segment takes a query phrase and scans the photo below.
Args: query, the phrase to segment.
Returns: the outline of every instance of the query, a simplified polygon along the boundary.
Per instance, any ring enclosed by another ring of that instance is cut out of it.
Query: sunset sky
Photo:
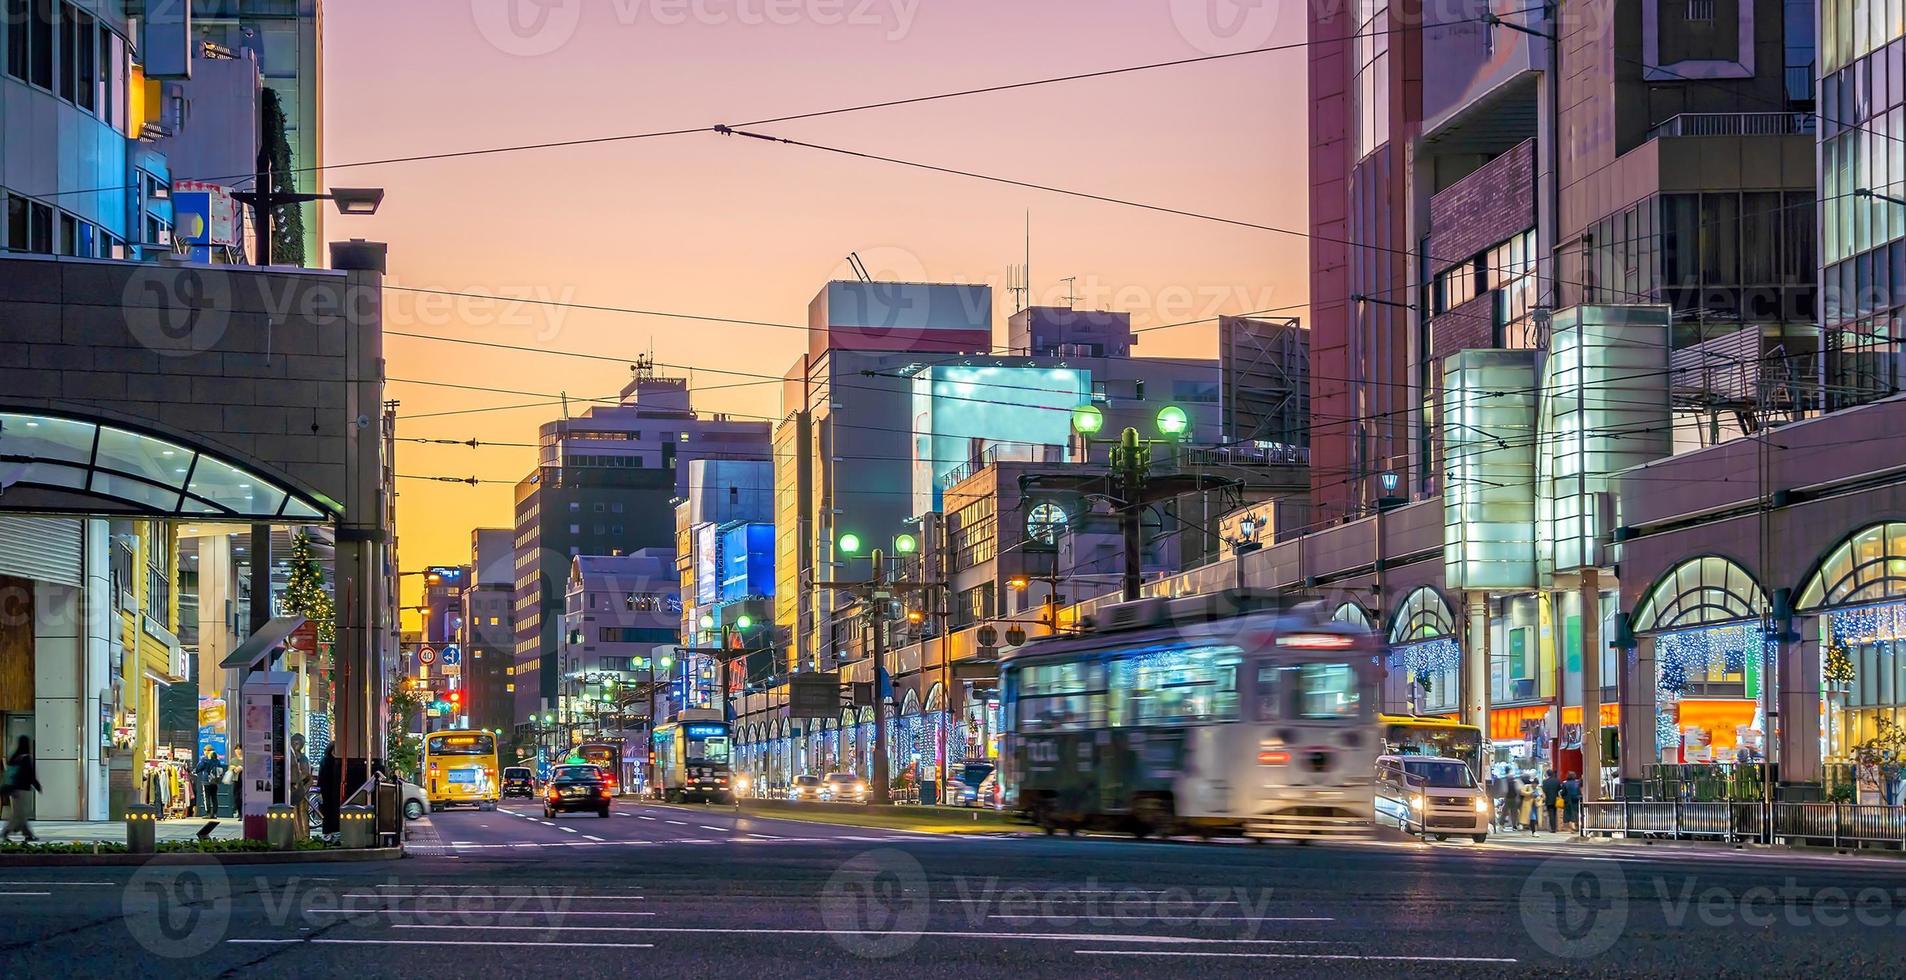
[[[849,275],[843,257],[857,250],[877,278],[993,283],[997,292],[996,336],[1005,336],[1005,267],[1023,261],[1025,213],[1031,209],[1034,301],[1063,304],[1073,275],[1080,305],[1131,311],[1137,326],[1304,303],[1306,250],[1301,239],[751,140],[699,133],[657,139],[333,170],[325,184],[388,188],[384,209],[373,218],[327,219],[328,238],[362,237],[390,243],[390,285],[799,324],[824,281]],[[433,0],[423,3],[329,3],[326,10],[328,164],[713,125],[1302,40],[1304,7],[1219,0],[661,0]],[[758,127],[776,135],[1286,227],[1305,227],[1303,52],[1298,50]],[[699,410],[777,416],[778,386],[723,370],[780,376],[806,344],[801,331],[448,299],[389,292],[385,329],[633,358],[647,350],[701,387]],[[387,340],[391,397],[401,400],[399,436],[534,442],[537,425],[561,414],[553,405],[430,417],[430,413],[540,402],[543,398],[421,385],[435,382],[587,397],[613,396],[629,376],[618,363],[489,350],[396,337]],[[402,568],[467,561],[470,528],[511,523],[510,487],[399,481]],[[533,450],[399,444],[399,473],[516,481],[529,471]],[[1214,324],[1145,334],[1141,354],[1213,356]],[[510,12],[547,15],[540,29],[509,30]]]

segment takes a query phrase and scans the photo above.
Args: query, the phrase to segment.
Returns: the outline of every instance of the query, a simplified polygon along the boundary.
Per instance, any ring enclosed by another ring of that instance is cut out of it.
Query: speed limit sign
[[[428,665],[434,663],[436,659],[436,651],[431,647],[425,646],[419,648],[418,656],[421,664]]]

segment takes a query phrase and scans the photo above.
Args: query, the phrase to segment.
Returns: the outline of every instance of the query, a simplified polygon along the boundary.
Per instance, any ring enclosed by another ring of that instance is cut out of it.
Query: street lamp
[[[751,629],[753,625],[752,618],[744,614],[737,618],[735,625],[738,629],[743,631]]]
[[[845,554],[853,555],[858,554],[861,548],[861,541],[857,534],[849,532],[841,535],[838,541],[839,549]]]
[[[381,188],[331,188],[326,194],[283,192],[272,190],[272,172],[268,169],[256,176],[255,183],[259,190],[234,192],[233,199],[254,209],[256,217],[256,265],[271,266],[271,240],[274,211],[280,207],[323,200],[331,200],[342,214],[353,216],[366,216],[376,214],[386,192]]]
[[[913,534],[903,533],[896,536],[894,540],[896,553],[904,555],[915,553],[918,548],[918,540]]]
[[[1156,417],[1156,423],[1159,431],[1167,437],[1175,438],[1183,435],[1189,427],[1189,420],[1187,414],[1181,407],[1174,405],[1167,405],[1160,410]]]
[[[1071,415],[1071,421],[1073,429],[1082,435],[1090,436],[1099,432],[1103,427],[1104,422],[1102,410],[1093,405],[1087,404],[1076,407]]]

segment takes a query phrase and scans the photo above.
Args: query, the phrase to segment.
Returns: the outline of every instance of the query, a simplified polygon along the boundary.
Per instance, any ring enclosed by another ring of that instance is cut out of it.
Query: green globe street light
[[[840,549],[843,553],[851,555],[860,553],[861,541],[857,534],[849,532],[840,536],[838,544]]]
[[[705,631],[712,630],[715,624],[713,617],[709,614],[705,614],[700,617],[699,622],[700,629]]]
[[[894,540],[895,551],[899,554],[911,554],[918,550],[918,540],[913,534],[901,533]]]
[[[1072,411],[1071,422],[1074,430],[1080,434],[1089,436],[1097,433],[1103,428],[1104,420],[1102,411],[1095,405],[1087,404],[1079,406]]]
[[[666,670],[672,667],[673,659],[671,656],[665,655],[659,658],[659,665],[662,669]]]
[[[1176,437],[1184,434],[1188,428],[1189,422],[1186,412],[1181,408],[1175,405],[1167,405],[1159,411],[1156,417],[1156,423],[1160,432],[1167,436]]]
[[[738,617],[736,621],[736,627],[741,630],[748,630],[753,626],[753,622],[750,616],[744,614]]]

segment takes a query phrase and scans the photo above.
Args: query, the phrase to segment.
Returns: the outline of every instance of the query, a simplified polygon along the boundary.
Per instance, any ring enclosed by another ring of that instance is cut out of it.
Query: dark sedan
[[[601,770],[593,765],[567,765],[557,767],[552,771],[544,801],[545,819],[553,819],[558,813],[591,810],[604,819],[610,816],[612,793]]]
[[[501,796],[505,798],[515,796],[533,798],[537,795],[536,782],[533,771],[527,767],[508,767],[503,770]]]

